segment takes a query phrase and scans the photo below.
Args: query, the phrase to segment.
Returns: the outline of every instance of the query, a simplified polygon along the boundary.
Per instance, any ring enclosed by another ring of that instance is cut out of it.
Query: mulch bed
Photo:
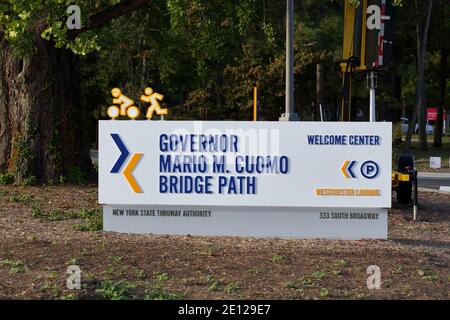
[[[93,231],[79,231],[80,218],[68,214],[84,209],[97,209],[97,186],[56,186],[34,187],[0,186],[0,299],[125,299],[129,298],[166,299],[178,298],[187,299],[450,299],[450,195],[428,192],[420,193],[419,221],[411,221],[412,211],[409,206],[397,206],[394,200],[389,216],[389,241],[334,241],[175,236],[133,235]],[[69,290],[66,285],[67,266],[77,264],[82,270],[82,290]],[[366,284],[368,276],[366,268],[375,264],[381,268],[381,289],[369,290]],[[45,213],[55,209],[63,218],[53,220],[33,216],[37,206]]]

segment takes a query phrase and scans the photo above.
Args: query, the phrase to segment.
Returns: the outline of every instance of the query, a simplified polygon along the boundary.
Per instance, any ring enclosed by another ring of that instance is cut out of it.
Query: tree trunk
[[[445,49],[441,49],[440,60],[440,103],[438,106],[436,125],[434,129],[434,136],[433,147],[442,147],[442,143],[443,121],[443,116],[445,105],[446,90],[447,76],[447,65],[448,51]]]
[[[0,36],[0,171],[13,174],[16,182],[20,183],[32,181],[50,183],[58,182],[61,176],[70,178],[70,174],[77,174],[77,179],[88,174],[92,173],[92,165],[89,158],[89,148],[85,134],[82,130],[83,112],[79,108],[78,84],[77,73],[75,68],[76,58],[73,54],[64,49],[55,49],[54,44],[37,37],[35,41],[36,51],[30,58],[22,59],[15,57],[7,42]]]
[[[415,123],[418,119],[419,135],[419,150],[428,150],[426,127],[426,95],[425,88],[426,86],[425,81],[426,59],[428,35],[428,31],[430,25],[433,0],[429,0],[426,19],[424,27],[418,19],[416,26],[417,44],[417,53],[418,71],[416,89],[416,103],[410,122],[408,133],[405,142],[405,150],[410,150],[412,135],[415,128]],[[418,1],[415,1],[417,11],[420,12]]]
[[[320,112],[320,106],[322,106],[322,110],[323,110],[324,104],[324,68],[323,64],[319,63],[317,63],[316,70],[316,110],[315,115],[317,115],[314,120],[320,120],[321,117]]]
[[[433,0],[429,0],[427,12],[427,17],[424,30],[421,36],[422,38],[421,52],[419,64],[418,87],[417,98],[419,122],[419,150],[428,150],[427,135],[426,125],[427,123],[427,108],[425,75],[426,63],[427,42],[428,38],[428,32],[430,23]]]

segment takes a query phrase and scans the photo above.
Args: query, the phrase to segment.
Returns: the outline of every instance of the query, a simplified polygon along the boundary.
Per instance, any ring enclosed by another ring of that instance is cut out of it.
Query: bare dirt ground
[[[450,299],[450,195],[427,193],[420,194],[420,222],[411,222],[411,208],[394,206],[389,214],[389,241],[343,241],[192,237],[182,236],[129,235],[92,231],[100,228],[97,201],[96,187],[53,186],[38,187],[0,186],[0,298],[9,299],[281,299]],[[82,290],[68,290],[66,284],[68,265],[78,265],[82,272]],[[366,268],[375,264],[381,268],[381,290],[368,290]]]

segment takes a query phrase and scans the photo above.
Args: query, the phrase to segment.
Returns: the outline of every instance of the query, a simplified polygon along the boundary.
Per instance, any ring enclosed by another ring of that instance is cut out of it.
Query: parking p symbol
[[[368,179],[372,179],[376,177],[377,176],[379,172],[379,168],[378,164],[373,161],[365,161],[361,166],[361,173],[364,177]]]

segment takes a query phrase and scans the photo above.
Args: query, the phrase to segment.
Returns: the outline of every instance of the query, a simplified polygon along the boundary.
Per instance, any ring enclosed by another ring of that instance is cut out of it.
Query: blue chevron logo
[[[343,165],[341,168],[341,171],[343,174],[347,179],[356,178],[356,176],[354,172],[352,171],[354,166],[356,163],[356,161],[351,161],[347,160]]]
[[[118,173],[127,159],[130,153],[126,147],[118,134],[111,134],[111,136],[116,144],[121,153],[121,155],[120,156],[111,170],[110,173]]]

